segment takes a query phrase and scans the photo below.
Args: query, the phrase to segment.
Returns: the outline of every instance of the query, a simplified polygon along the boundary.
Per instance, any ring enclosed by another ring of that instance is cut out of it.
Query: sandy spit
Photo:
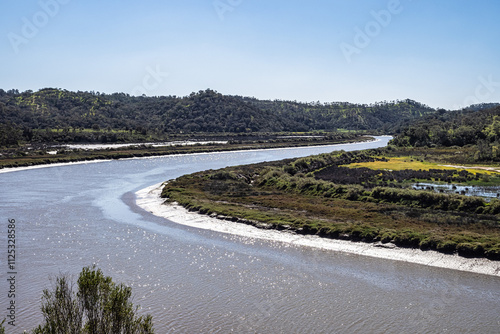
[[[64,166],[82,164],[86,164],[97,163],[113,161],[114,160],[107,159],[103,159],[101,160],[97,159],[95,160],[91,160],[68,162],[58,163],[42,164],[30,166],[16,167],[7,167],[0,169],[0,174],[14,172],[29,170],[34,169],[47,168]]]
[[[84,164],[105,162],[123,160],[152,159],[156,158],[184,156],[192,154],[200,155],[211,154],[228,154],[242,152],[249,152],[278,149],[282,150],[291,149],[296,149],[301,147],[299,146],[295,147],[267,148],[254,148],[246,150],[222,151],[201,152],[193,153],[177,153],[164,155],[156,155],[144,157],[135,157],[115,159],[104,159],[86,160],[69,162],[57,163],[40,164],[32,166],[10,167],[0,168],[0,174],[19,171],[34,169],[54,167],[78,164]],[[377,142],[381,139],[374,139],[362,142],[344,143],[323,145],[303,146],[305,148],[311,148],[327,146],[344,145],[353,145],[363,143],[368,143]],[[390,136],[379,136],[382,137],[392,137]]]
[[[180,205],[175,204],[164,204],[164,200],[160,196],[163,182],[143,189],[136,192],[136,202],[139,207],[157,216],[162,217],[176,223],[193,227],[252,238],[283,242],[293,245],[319,248],[329,250],[405,262],[489,275],[500,277],[500,261],[493,261],[486,259],[466,258],[455,255],[448,255],[433,251],[423,251],[416,249],[399,248],[391,244],[383,245],[379,243],[366,243],[329,239],[311,235],[301,235],[284,231],[259,229],[253,226],[220,219],[188,211]]]

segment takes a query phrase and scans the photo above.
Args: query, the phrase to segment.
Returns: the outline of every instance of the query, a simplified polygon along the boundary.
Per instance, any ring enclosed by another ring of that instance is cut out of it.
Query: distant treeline
[[[343,102],[323,103],[307,103],[277,100],[272,101],[238,96],[228,96],[209,89],[181,97],[174,96],[136,97],[122,93],[106,94],[95,92],[74,92],[58,89],[46,88],[37,92],[12,90],[6,91],[0,89],[0,146],[15,145],[20,142],[69,141],[91,141],[95,137],[95,132],[106,133],[106,140],[110,142],[124,140],[132,134],[140,136],[146,135],[160,138],[166,134],[185,133],[240,133],[263,132],[302,132],[319,130],[334,131],[338,129],[355,130],[366,130],[374,132],[391,132],[406,121],[418,118],[436,112],[432,108],[411,100],[383,102],[368,105]]]
[[[474,147],[472,154],[469,158],[469,162],[482,161],[499,161],[500,157],[500,107],[497,106],[489,109],[472,108],[460,111],[452,111],[439,110],[434,114],[426,116],[413,122],[400,131],[392,142],[395,146],[406,147],[449,147],[453,146],[464,147]]]

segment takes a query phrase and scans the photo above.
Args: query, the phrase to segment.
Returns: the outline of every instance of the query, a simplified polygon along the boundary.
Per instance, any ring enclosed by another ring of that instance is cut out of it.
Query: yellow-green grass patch
[[[345,167],[356,168],[364,167],[376,170],[388,170],[392,171],[405,170],[428,170],[432,169],[453,170],[459,171],[465,169],[469,172],[476,174],[476,173],[495,175],[500,175],[500,171],[496,170],[483,169],[483,166],[455,166],[445,165],[423,161],[417,160],[410,157],[392,157],[384,161],[379,161],[365,162],[353,163],[348,165],[344,165]]]

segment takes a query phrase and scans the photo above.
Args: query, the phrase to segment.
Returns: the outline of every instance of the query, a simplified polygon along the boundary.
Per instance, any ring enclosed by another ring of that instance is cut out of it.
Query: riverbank
[[[174,203],[167,203],[160,197],[164,183],[160,183],[136,192],[136,202],[138,206],[154,215],[167,219],[178,224],[251,238],[267,240],[286,243],[297,246],[312,247],[333,251],[406,262],[429,266],[463,271],[500,277],[500,262],[481,258],[468,258],[440,253],[435,251],[423,251],[419,249],[401,248],[392,244],[370,243],[324,238],[314,235],[300,235],[294,232],[265,229],[221,219],[189,211],[181,206]]]
[[[252,137],[246,140],[239,140],[212,142],[204,142],[191,145],[176,145],[168,146],[144,145],[132,147],[121,147],[89,150],[80,148],[74,149],[60,149],[56,154],[50,149],[17,149],[13,152],[6,150],[0,151],[0,169],[26,167],[44,165],[94,161],[99,160],[111,160],[131,158],[140,158],[183,154],[206,153],[262,149],[270,149],[296,147],[321,146],[358,142],[371,141],[374,137],[359,135],[338,133],[316,138],[300,136],[297,138],[268,138],[256,139]]]

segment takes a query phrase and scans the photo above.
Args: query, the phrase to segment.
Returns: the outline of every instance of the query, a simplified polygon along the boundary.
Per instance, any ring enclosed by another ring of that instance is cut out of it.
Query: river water
[[[15,328],[7,324],[7,333],[21,333],[41,323],[40,298],[43,289],[50,287],[50,279],[62,273],[72,274],[75,280],[81,269],[94,263],[117,282],[123,282],[133,288],[134,303],[141,305],[143,313],[152,313],[157,333],[462,333],[500,333],[500,278],[496,277],[331,251],[281,242],[227,234],[176,224],[148,213],[135,205],[135,192],[143,188],[187,173],[233,165],[282,159],[332,151],[338,149],[351,150],[384,146],[389,138],[381,137],[379,142],[321,147],[185,155],[56,166],[0,173],[0,212],[3,254],[0,258],[0,318],[5,318],[11,300],[15,301]],[[7,239],[8,218],[16,220],[15,298],[8,297]]]

